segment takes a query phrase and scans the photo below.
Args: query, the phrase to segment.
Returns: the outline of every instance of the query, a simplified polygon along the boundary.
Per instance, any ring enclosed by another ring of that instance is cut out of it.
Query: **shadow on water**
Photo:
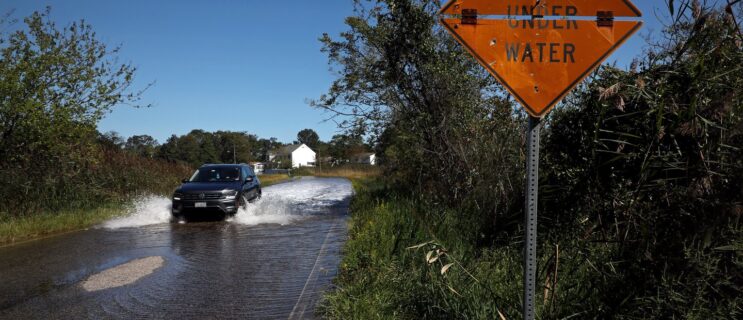
[[[229,215],[217,209],[210,209],[203,210],[198,212],[192,212],[188,211],[183,213],[183,217],[179,219],[171,218],[170,223],[188,223],[211,222],[220,222],[224,221],[229,218],[233,217],[235,215]]]

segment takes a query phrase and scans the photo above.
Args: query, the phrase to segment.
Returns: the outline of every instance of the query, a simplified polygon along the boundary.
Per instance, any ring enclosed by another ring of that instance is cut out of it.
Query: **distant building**
[[[329,156],[325,156],[318,159],[317,158],[318,162],[317,165],[321,164],[324,165],[328,164],[332,165],[335,161],[334,161],[333,157]]]
[[[376,165],[376,154],[372,153],[361,153],[354,156],[352,161],[355,163],[361,164]]]
[[[314,167],[316,162],[316,153],[305,144],[299,144],[295,145],[289,145],[269,153],[269,161],[282,165],[290,163],[292,168],[307,167]]]
[[[251,163],[251,167],[252,166],[255,173],[258,174],[263,174],[265,166],[264,163],[260,162],[255,162]]]

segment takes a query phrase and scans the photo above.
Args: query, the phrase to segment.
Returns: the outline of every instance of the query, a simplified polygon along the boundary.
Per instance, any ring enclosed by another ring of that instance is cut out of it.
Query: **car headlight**
[[[181,200],[182,194],[180,193],[174,193],[173,198],[173,200]]]
[[[225,190],[222,192],[226,199],[231,200],[235,199],[238,193],[238,191],[234,190]]]

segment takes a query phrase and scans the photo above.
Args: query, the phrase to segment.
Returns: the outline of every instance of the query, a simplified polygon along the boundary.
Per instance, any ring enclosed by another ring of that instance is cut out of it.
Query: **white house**
[[[263,174],[265,166],[264,163],[260,162],[255,162],[251,163],[251,165],[253,168],[254,172],[258,175]]]
[[[372,165],[376,165],[376,155],[373,153],[362,153],[354,156],[354,161],[355,163]]]
[[[279,162],[286,161],[291,161],[291,168],[306,167],[311,167],[315,166],[316,160],[316,153],[305,144],[298,144],[296,145],[291,145],[283,147],[269,154],[269,161]]]

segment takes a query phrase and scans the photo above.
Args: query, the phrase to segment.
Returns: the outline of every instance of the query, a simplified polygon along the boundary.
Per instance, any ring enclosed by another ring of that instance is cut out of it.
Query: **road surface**
[[[0,248],[0,319],[129,319],[136,318],[159,319],[311,319],[323,291],[329,289],[340,259],[340,249],[346,237],[346,217],[352,192],[351,183],[344,179],[304,178],[300,180],[264,188],[264,198],[228,221],[183,223],[169,223],[169,199],[155,197],[143,198],[126,218],[110,221],[97,228],[8,247]]]

